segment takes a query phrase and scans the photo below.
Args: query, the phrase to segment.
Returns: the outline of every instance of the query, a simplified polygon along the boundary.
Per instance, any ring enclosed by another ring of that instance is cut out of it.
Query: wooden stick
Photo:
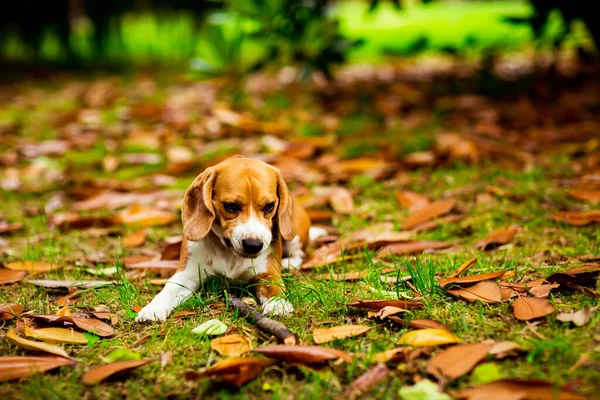
[[[286,326],[279,322],[273,320],[258,312],[239,299],[229,296],[229,303],[240,312],[240,314],[263,331],[275,336],[286,345],[294,345],[298,343],[293,332],[289,330]]]

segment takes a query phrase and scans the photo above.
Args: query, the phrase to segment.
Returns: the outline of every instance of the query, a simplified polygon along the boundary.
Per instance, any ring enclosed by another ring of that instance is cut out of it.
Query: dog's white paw
[[[169,315],[169,310],[164,307],[157,307],[151,304],[146,305],[138,314],[135,320],[137,323],[144,322],[153,322],[151,321],[160,322],[165,322]]]
[[[263,306],[263,313],[267,315],[279,316],[283,315],[287,315],[293,313],[294,309],[292,304],[286,300],[281,298],[270,298]]]

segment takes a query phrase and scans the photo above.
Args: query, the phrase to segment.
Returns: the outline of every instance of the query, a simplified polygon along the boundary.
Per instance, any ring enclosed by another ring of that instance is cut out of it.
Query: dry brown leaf
[[[134,233],[126,237],[122,240],[122,245],[126,248],[130,248],[139,246],[143,244],[146,239],[146,232],[143,230],[139,230]]]
[[[318,275],[313,278],[317,279],[327,280],[342,281],[356,281],[361,279],[368,275],[369,271],[365,270],[363,271],[355,271],[344,273],[327,273]]]
[[[336,213],[340,214],[347,215],[351,214],[354,210],[354,201],[351,193],[346,189],[342,187],[336,187],[331,190],[329,194],[329,202],[332,208]]]
[[[378,254],[382,257],[390,256],[421,253],[426,250],[443,249],[452,246],[452,243],[447,242],[435,241],[416,241],[412,242],[396,243],[385,245]]]
[[[348,388],[345,393],[349,399],[353,399],[362,394],[369,392],[385,379],[388,377],[389,371],[385,364],[379,363],[365,372],[356,379]]]
[[[589,307],[585,307],[584,309],[574,312],[568,313],[559,313],[556,317],[557,320],[563,322],[571,322],[577,326],[581,327],[587,324],[591,320],[592,316],[592,311],[593,309]]]
[[[519,355],[518,354],[524,350],[516,343],[511,341],[502,341],[493,343],[489,351],[489,355],[494,355],[498,359],[502,359],[511,356]]]
[[[26,271],[30,275],[34,275],[43,273],[51,271],[56,269],[61,268],[61,266],[54,264],[46,262],[34,261],[20,261],[16,262],[12,262],[3,264],[5,268],[15,271]]]
[[[308,365],[312,364],[321,363],[328,361],[334,361],[340,359],[346,362],[351,362],[352,358],[350,354],[334,349],[316,346],[277,345],[266,345],[253,350],[253,352],[259,353],[271,358],[293,364],[304,364]]]
[[[23,312],[24,307],[19,304],[15,303],[0,303],[0,321],[10,320],[14,318]]]
[[[410,229],[422,223],[443,215],[449,212],[454,208],[456,201],[452,199],[427,204],[411,213],[405,220],[402,227],[404,229]]]
[[[331,221],[335,215],[332,212],[323,210],[311,209],[306,209],[308,215],[312,223],[318,222]]]
[[[483,274],[479,274],[470,276],[451,278],[445,278],[440,281],[440,286],[444,287],[450,284],[457,285],[464,285],[468,284],[475,283],[487,280],[492,280],[500,277],[504,275],[507,271],[499,271],[490,273]]]
[[[475,257],[471,259],[466,261],[450,275],[449,276],[448,278],[455,278],[457,277],[468,268],[477,262],[477,258]]]
[[[551,275],[544,279],[550,283],[557,283],[564,286],[568,286],[573,284],[592,287],[596,287],[596,281],[600,274],[600,264],[588,264],[580,267],[570,269],[564,272],[551,274]]]
[[[580,200],[594,204],[600,203],[600,190],[576,190],[572,191],[567,192],[570,196]]]
[[[313,331],[313,339],[315,343],[319,344],[326,343],[332,341],[336,339],[341,339],[349,337],[354,337],[365,333],[373,328],[372,326],[356,325],[345,325],[322,329],[320,328],[315,328]]]
[[[0,382],[18,379],[23,379],[33,375],[39,373],[54,369],[63,366],[71,365],[75,364],[75,361],[64,357],[44,356],[31,357],[23,356],[5,356],[0,358]]]
[[[118,373],[131,370],[150,363],[156,360],[151,359],[147,359],[145,360],[135,360],[119,361],[95,367],[89,370],[82,375],[82,382],[87,385],[94,385],[111,376]]]
[[[464,344],[451,347],[437,354],[430,360],[427,366],[427,372],[441,379],[445,379],[451,381],[465,375],[474,369],[476,365],[486,358],[492,345],[481,343],[475,343],[473,344]]]
[[[48,328],[32,329],[25,325],[24,330],[24,334],[29,337],[47,342],[54,343],[86,344],[89,342],[83,334],[72,329],[62,328]]]
[[[549,300],[545,299],[526,297],[520,297],[513,302],[513,310],[516,319],[527,321],[533,319],[542,317],[554,313],[554,307]]]
[[[74,324],[80,329],[97,335],[103,337],[109,337],[115,334],[114,328],[95,318],[87,318],[68,316],[49,315],[41,314],[31,314],[22,316],[29,319],[40,320],[46,323],[53,324],[59,324],[63,325],[66,323]]]
[[[413,301],[409,301],[401,299],[365,300],[356,298],[352,296],[348,295],[347,296],[356,301],[347,303],[346,302],[346,306],[359,308],[363,308],[375,310],[379,310],[387,306],[391,306],[400,308],[405,309],[409,309],[422,308],[424,305],[424,303]]]
[[[496,399],[509,400],[523,400],[527,399],[544,400],[584,400],[587,398],[578,394],[562,389],[559,390],[549,383],[543,381],[531,380],[503,379],[472,388],[462,390],[453,394],[457,399],[480,400]]]
[[[428,198],[422,195],[409,191],[396,191],[395,194],[397,201],[403,206],[410,209],[412,211],[414,211],[425,206],[429,204],[430,202]]]
[[[65,212],[63,213],[58,213],[52,214],[49,218],[49,222],[52,226],[56,227],[62,231],[65,231],[71,229],[85,229],[93,227],[100,228],[108,228],[114,226],[118,222],[112,217],[85,217],[73,212]]]
[[[220,354],[230,357],[238,357],[247,352],[252,350],[252,341],[248,338],[244,336],[238,334],[235,334],[217,338],[211,341],[210,346],[211,348]]]
[[[460,339],[446,329],[421,329],[407,332],[400,337],[398,341],[399,344],[417,347],[436,346],[446,344],[459,343]]]
[[[412,351],[412,349],[405,347],[401,347],[389,350],[376,354],[373,360],[378,363],[386,363],[392,361],[401,361],[405,359],[408,353]]]
[[[509,228],[493,232],[484,239],[478,242],[474,247],[482,251],[489,250],[499,245],[503,245],[511,241],[520,229],[518,226],[511,226]]]
[[[587,225],[593,223],[600,223],[600,210],[590,210],[588,211],[570,211],[560,212],[552,214],[553,219],[558,222],[563,222],[575,226],[582,226]]]
[[[15,271],[3,268],[0,268],[0,285],[13,283],[18,282],[25,278],[29,274],[25,271]]]
[[[114,281],[108,281],[86,280],[77,281],[59,280],[28,280],[27,284],[28,283],[38,286],[48,288],[54,289],[63,288],[92,288],[94,287],[109,286],[117,283]]]
[[[395,314],[406,312],[407,310],[402,308],[391,306],[386,306],[381,309],[377,311],[372,311],[368,313],[369,318],[370,317],[376,317],[383,320],[392,315],[397,315]]]
[[[72,316],[72,314],[68,306],[66,305],[60,309],[59,310],[57,313],[58,316]]]
[[[543,284],[545,285],[540,285],[532,287],[529,289],[529,293],[534,297],[539,298],[547,298],[552,290],[560,287],[560,284]]]
[[[117,215],[117,220],[121,223],[128,225],[137,225],[145,227],[170,224],[171,222],[175,221],[176,217],[174,213],[157,210],[150,207],[137,204],[133,204],[128,208]]]
[[[448,290],[448,292],[455,296],[462,298],[469,301],[475,301],[479,300],[489,304],[501,303],[502,299],[502,294],[501,287],[494,281],[488,280],[486,281],[482,281],[470,287],[452,290]]]
[[[249,357],[231,357],[220,362],[203,372],[200,376],[208,376],[213,379],[224,381],[237,387],[240,387],[260,374],[264,367],[271,365],[275,362],[263,358]]]
[[[67,358],[69,358],[68,353],[61,347],[53,344],[29,340],[22,337],[18,335],[15,329],[10,329],[6,334],[6,339],[17,346],[28,350],[37,351],[41,351],[56,355]]]
[[[449,330],[448,327],[438,321],[426,319],[416,319],[410,321],[409,326],[410,327],[414,329],[444,329]]]

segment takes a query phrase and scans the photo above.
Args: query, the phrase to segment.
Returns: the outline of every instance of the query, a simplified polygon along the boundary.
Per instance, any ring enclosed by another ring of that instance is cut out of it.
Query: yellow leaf
[[[143,230],[139,230],[134,233],[126,237],[122,240],[122,245],[127,248],[130,248],[139,246],[143,244],[146,239],[146,232]]]
[[[88,342],[87,338],[82,333],[66,328],[50,328],[32,329],[26,326],[24,332],[26,336],[41,340],[47,342],[58,343],[87,344]]]
[[[399,339],[399,343],[405,345],[409,345],[417,347],[435,346],[440,345],[454,343],[459,343],[460,339],[446,329],[421,329],[408,332],[402,335]]]
[[[5,268],[16,271],[25,271],[32,275],[44,273],[53,270],[60,268],[58,265],[46,262],[34,261],[18,261],[16,262],[5,263],[4,266]]]
[[[37,351],[42,351],[60,356],[67,358],[70,358],[68,354],[62,347],[52,344],[41,342],[34,341],[30,340],[20,337],[14,329],[10,329],[6,334],[6,338],[12,343],[20,347],[28,350]]]
[[[252,343],[250,339],[238,334],[234,334],[214,339],[211,343],[210,347],[221,355],[225,355],[231,357],[238,357],[252,349]]]
[[[173,213],[157,210],[151,208],[146,206],[142,206],[138,204],[134,204],[118,214],[117,219],[122,223],[128,225],[139,225],[145,227],[157,225],[165,225],[171,223],[176,219],[176,215]]]
[[[313,330],[313,339],[315,343],[320,344],[328,342],[336,339],[340,339],[357,336],[366,332],[373,328],[369,326],[359,325],[345,325],[324,329],[317,328]]]
[[[72,316],[72,314],[68,306],[63,306],[57,313],[57,315],[62,316]]]

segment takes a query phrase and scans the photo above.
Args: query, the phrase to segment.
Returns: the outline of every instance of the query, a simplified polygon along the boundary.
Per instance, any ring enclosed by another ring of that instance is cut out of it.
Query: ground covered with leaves
[[[215,398],[239,397],[310,398],[496,398],[576,399],[596,396],[600,374],[600,319],[597,278],[600,270],[600,82],[597,75],[566,65],[571,82],[514,77],[515,70],[532,72],[524,60],[508,60],[496,67],[506,80],[496,81],[495,98],[478,92],[484,76],[475,66],[444,59],[374,67],[352,66],[340,70],[331,83],[318,77],[298,83],[291,68],[276,75],[250,75],[241,87],[224,80],[198,82],[177,74],[87,77],[53,76],[49,79],[13,83],[0,87],[0,184],[3,196],[0,217],[0,312],[1,328],[0,393],[7,398],[153,397],[168,396]],[[136,312],[151,300],[177,266],[181,236],[179,205],[183,192],[200,171],[235,153],[260,158],[280,168],[293,194],[306,206],[314,223],[329,232],[313,244],[304,266],[285,277],[286,296],[296,309],[292,316],[277,319],[295,334],[297,346],[277,347],[277,338],[264,333],[229,303],[229,293],[253,306],[252,289],[218,279],[210,280],[198,294],[177,309],[166,324],[135,324]]]

